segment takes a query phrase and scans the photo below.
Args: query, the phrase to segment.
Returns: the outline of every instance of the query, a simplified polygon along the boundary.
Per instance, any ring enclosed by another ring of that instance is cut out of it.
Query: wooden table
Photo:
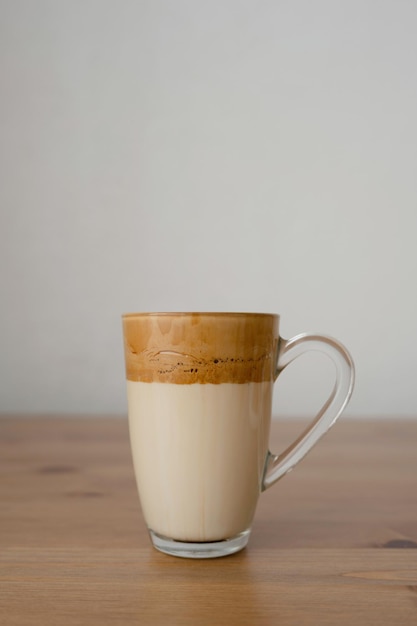
[[[382,625],[399,626],[417,623],[417,421],[343,419],[293,472],[262,496],[248,549],[233,556],[212,560],[185,560],[163,555],[150,546],[138,503],[129,447],[127,420],[119,418],[4,418],[0,420],[0,618],[1,626],[120,625],[264,625]],[[278,451],[302,428],[301,422],[282,421],[273,424],[273,450]]]

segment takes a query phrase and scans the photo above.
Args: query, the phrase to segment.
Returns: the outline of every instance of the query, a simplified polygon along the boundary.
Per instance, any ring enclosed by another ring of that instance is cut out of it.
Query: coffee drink
[[[133,461],[143,514],[155,547],[170,554],[195,557],[222,556],[243,548],[247,542],[260,493],[300,460],[319,436],[307,434],[284,458],[293,464],[286,467],[268,452],[273,385],[280,366],[280,356],[295,350],[293,358],[310,348],[298,345],[312,339],[304,335],[293,348],[278,336],[278,316],[267,314],[213,313],[128,314],[123,317],[126,364],[129,424]],[[323,350],[347,353],[331,339],[332,347]],[[316,336],[313,340],[320,345],[329,340]],[[334,361],[342,357],[329,354]],[[327,423],[331,419],[326,406]]]

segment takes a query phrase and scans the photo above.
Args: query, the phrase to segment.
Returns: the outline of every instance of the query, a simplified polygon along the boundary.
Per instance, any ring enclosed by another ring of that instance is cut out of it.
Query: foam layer
[[[130,314],[123,316],[126,368],[127,379],[131,381],[176,383],[181,384],[204,383],[238,383],[268,381],[273,379],[275,371],[275,358],[278,341],[278,316],[269,314],[213,313],[196,313],[176,314]]]

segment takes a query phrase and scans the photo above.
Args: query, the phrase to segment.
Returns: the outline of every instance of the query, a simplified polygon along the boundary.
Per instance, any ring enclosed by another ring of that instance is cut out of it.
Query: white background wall
[[[5,412],[125,413],[125,394],[120,313],[135,310],[250,310],[282,313],[281,332],[286,338],[304,330],[322,331],[340,338],[350,349],[357,365],[357,389],[347,412],[353,415],[417,415],[417,307],[416,284],[417,256],[417,3],[410,0],[210,0],[0,0],[0,206],[1,210],[0,253],[0,409]],[[309,414],[324,398],[331,385],[332,369],[323,356],[311,355],[283,374],[274,410],[286,414]]]

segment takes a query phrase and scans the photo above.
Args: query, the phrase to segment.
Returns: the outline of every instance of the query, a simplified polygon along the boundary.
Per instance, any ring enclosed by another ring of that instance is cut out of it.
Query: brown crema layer
[[[239,383],[269,381],[274,379],[278,338],[279,316],[270,314],[240,313],[156,313],[154,314],[127,314],[123,316],[123,322],[126,370],[127,379],[131,381],[176,383],[181,384],[204,383]]]

